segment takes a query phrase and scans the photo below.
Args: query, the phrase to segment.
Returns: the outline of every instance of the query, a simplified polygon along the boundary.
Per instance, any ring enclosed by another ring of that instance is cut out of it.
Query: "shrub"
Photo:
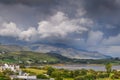
[[[113,73],[115,74],[110,77],[113,79],[120,79],[120,72],[115,72],[117,73]]]
[[[67,78],[71,77],[70,71],[68,70],[63,70],[62,76],[65,78]]]
[[[93,74],[89,74],[85,76],[84,75],[85,80],[96,80],[96,76]]]
[[[85,80],[84,76],[79,76],[74,79],[75,80]]]
[[[36,78],[41,79],[49,79],[49,77],[47,77],[47,76],[43,74],[40,74],[36,76],[38,77]]]
[[[51,76],[52,72],[56,71],[55,70],[54,68],[50,67],[48,67],[47,70],[47,74]]]
[[[75,77],[79,76],[80,72],[80,70],[75,70],[73,73],[73,77]]]
[[[55,80],[63,80],[63,78],[59,76],[60,77],[56,77]]]
[[[88,71],[85,69],[81,69],[79,74],[82,75],[86,75]]]
[[[98,73],[97,76],[97,78],[108,78],[109,77],[109,73],[105,73],[101,72],[103,73]]]

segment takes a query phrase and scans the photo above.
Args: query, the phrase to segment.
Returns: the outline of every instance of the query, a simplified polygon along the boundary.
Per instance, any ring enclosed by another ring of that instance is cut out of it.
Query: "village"
[[[54,80],[54,78],[46,79],[37,79],[37,76],[35,75],[30,75],[30,73],[24,72],[23,73],[22,68],[21,70],[19,65],[11,64],[6,64],[6,63],[0,66],[0,72],[9,71],[7,72],[12,72],[10,76],[9,74],[10,80],[17,80],[15,79],[20,80],[18,79],[23,80]],[[12,76],[12,74],[13,74],[13,75]],[[47,74],[47,76],[48,76],[48,75]],[[0,80],[1,80],[1,79],[0,78]]]

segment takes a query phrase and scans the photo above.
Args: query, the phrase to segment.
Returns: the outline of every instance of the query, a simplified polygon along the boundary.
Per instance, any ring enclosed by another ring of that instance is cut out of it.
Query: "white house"
[[[3,64],[5,65],[1,66],[2,71],[8,69],[14,72],[19,71],[20,70],[20,66],[19,65],[15,65]]]

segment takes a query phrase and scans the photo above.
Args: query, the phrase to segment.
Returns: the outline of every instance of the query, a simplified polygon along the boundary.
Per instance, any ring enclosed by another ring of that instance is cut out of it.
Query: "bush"
[[[99,73],[94,70],[91,69],[87,72],[95,75],[97,75],[95,74]]]
[[[0,76],[0,80],[11,80],[9,76]]]
[[[89,74],[85,76],[84,75],[85,80],[96,80],[96,76],[93,74]]]
[[[80,75],[80,70],[77,70],[73,71],[73,77],[76,77]]]
[[[47,74],[51,76],[52,72],[56,71],[55,70],[54,68],[50,67],[48,67],[47,70]]]
[[[12,71],[8,69],[7,69],[3,71],[3,74],[6,75],[12,75],[16,74]]]
[[[71,74],[69,70],[63,70],[62,76],[65,78],[70,78],[71,76]]]
[[[103,73],[98,73],[97,76],[97,78],[108,78],[109,77],[109,73],[105,73],[101,72]]]
[[[53,72],[52,71],[51,77],[55,78],[55,80],[63,80],[63,76],[62,78],[63,74],[62,71],[56,70]]]
[[[56,77],[55,80],[63,80],[63,78],[59,76],[60,77]]]
[[[41,79],[49,79],[49,77],[43,74],[40,74],[36,76],[38,77],[36,78]]]
[[[56,77],[62,76],[62,72],[61,71],[57,71],[57,70],[53,72],[52,72],[51,76],[55,78]]]
[[[120,72],[116,72],[115,74],[114,72],[114,76],[113,74],[111,78],[114,79],[120,79]]]
[[[96,80],[96,76],[92,74],[90,74],[83,76],[79,76],[74,79],[75,80]]]
[[[84,76],[79,76],[74,79],[75,80],[85,80]]]
[[[86,75],[88,71],[85,69],[81,69],[79,74],[82,75]]]

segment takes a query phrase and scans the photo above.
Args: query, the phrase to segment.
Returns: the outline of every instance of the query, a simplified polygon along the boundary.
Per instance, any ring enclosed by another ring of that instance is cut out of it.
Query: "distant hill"
[[[0,45],[0,52],[3,51],[10,52],[14,52],[29,51],[33,51],[33,53],[35,52],[42,53],[55,53],[51,55],[53,56],[56,55],[56,54],[60,56],[61,55],[67,58],[76,59],[107,59],[112,57],[105,55],[104,55],[100,53],[96,52],[85,51],[83,50],[78,50],[71,48],[64,48],[55,46],[45,45],[32,45],[24,47],[25,46],[21,47],[23,46],[13,45]],[[41,54],[34,54],[35,55],[33,56],[38,56]],[[31,53],[27,54],[29,53],[24,53],[25,56],[25,54],[28,55]]]
[[[35,64],[50,63],[67,62],[65,61],[72,60],[68,58],[58,54],[46,53],[41,53],[29,51],[18,51],[16,52],[9,52],[2,54],[0,54],[0,62],[4,63],[3,62],[7,63],[5,62],[9,63],[7,62],[12,63],[21,63],[26,64],[30,63],[33,64],[31,63]]]
[[[13,51],[11,52],[16,51],[28,51],[31,50],[26,47],[22,47],[17,45],[4,45],[0,44],[0,51],[11,51],[9,52]]]
[[[104,63],[105,63],[106,58],[108,62],[113,62],[110,60],[108,60],[112,57],[104,55],[97,52],[93,52],[81,50],[77,50],[72,48],[64,48],[55,46],[43,45],[33,45],[25,47],[23,47],[16,45],[0,45],[0,63],[14,63],[18,64],[18,63],[26,65],[31,65],[29,64],[33,65],[46,64],[63,63],[84,63],[82,64],[91,63],[98,63],[96,64],[101,63],[99,64]],[[96,60],[96,59],[100,59],[101,60]]]
[[[76,59],[107,59],[112,57],[96,52],[92,52],[83,50],[78,50],[71,48],[65,48],[53,46],[47,45],[33,45],[29,47],[34,51],[38,52],[49,53],[49,52],[52,53],[56,53],[69,58]]]

